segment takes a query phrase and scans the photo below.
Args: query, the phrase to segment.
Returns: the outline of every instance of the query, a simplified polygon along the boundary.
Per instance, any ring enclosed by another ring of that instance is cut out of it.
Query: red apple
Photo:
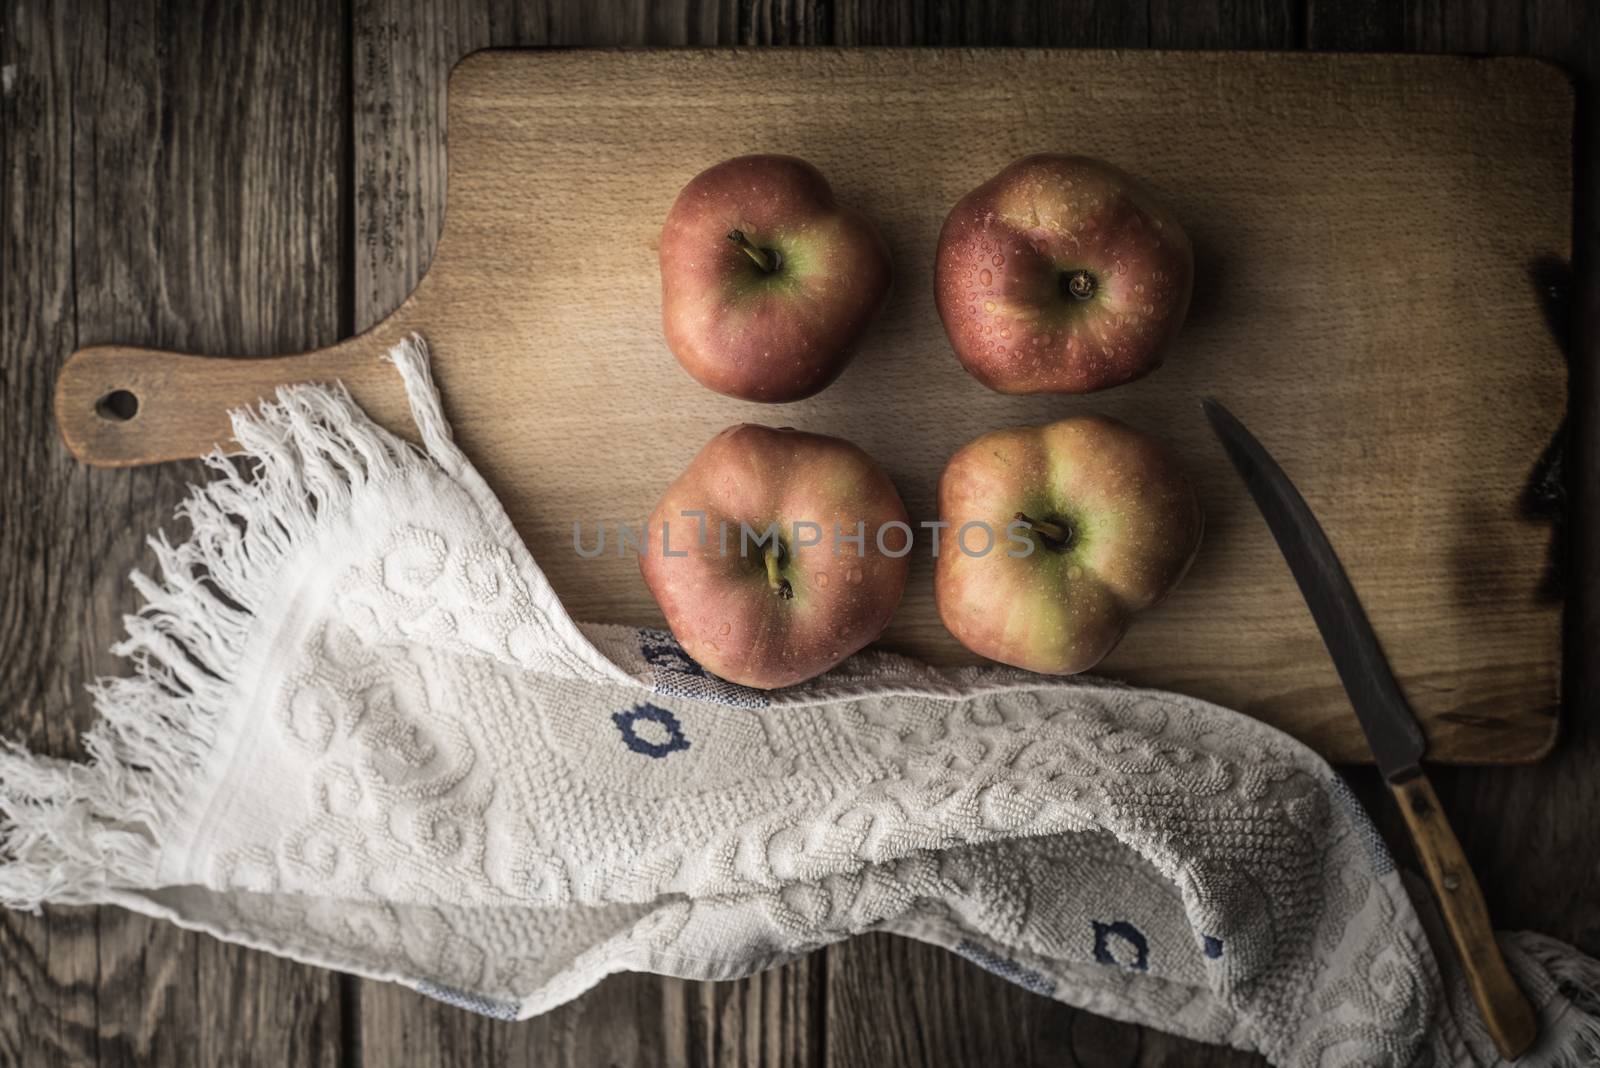
[[[938,244],[935,277],[936,304],[953,347],[964,367],[988,387],[1003,393],[1082,393],[1112,387],[1145,375],[1160,364],[1164,348],[1178,332],[1189,306],[1193,274],[1192,246],[1175,218],[1137,181],[1111,165],[1089,158],[1047,154],[1023,157],[961,199],[946,218]]]
[[[765,690],[790,685],[823,673],[879,636],[897,607],[906,583],[911,535],[904,506],[890,479],[861,449],[843,439],[741,423],[714,436],[665,494],[650,517],[640,563],[643,576],[678,641],[706,670],[731,681]]]
[[[751,155],[728,160],[703,171],[685,186],[668,214],[659,247],[665,339],[681,365],[700,383],[722,394],[753,401],[782,402],[798,400],[821,391],[843,371],[859,338],[886,298],[892,276],[887,247],[867,218],[838,204],[821,172],[804,160],[780,155]]]
[[[947,523],[936,561],[934,597],[945,627],[970,650],[1001,662],[1043,673],[1068,674],[1090,669],[1115,647],[1135,614],[1162,601],[1187,572],[1200,543],[1203,519],[1196,495],[1173,453],[1156,438],[1105,416],[1078,416],[1043,426],[998,430],[975,439],[951,457],[939,486],[940,519]],[[984,553],[985,530],[992,532],[992,547]]]

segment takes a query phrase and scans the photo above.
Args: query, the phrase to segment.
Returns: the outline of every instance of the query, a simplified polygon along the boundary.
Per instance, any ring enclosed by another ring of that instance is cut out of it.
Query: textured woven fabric
[[[472,1011],[512,1020],[546,1012],[621,969],[713,980],[749,974],[864,930],[886,930],[941,945],[1037,994],[1195,1038],[1260,1051],[1278,1065],[1490,1065],[1497,1061],[1456,976],[1443,974],[1400,876],[1356,800],[1326,763],[1289,737],[1241,715],[1179,695],[988,668],[945,673],[888,654],[864,653],[806,685],[764,694],[707,676],[664,631],[573,623],[486,486],[452,443],[418,343],[394,351],[426,447],[418,451],[373,425],[338,388],[296,387],[234,423],[245,460],[213,459],[216,477],[187,502],[188,539],[156,542],[161,578],[134,577],[147,605],[127,622],[131,676],[100,682],[88,765],[0,752],[0,898],[10,905],[113,903],[289,957],[401,983]],[[1504,945],[1546,1024],[1542,1046],[1523,1063],[1593,1063],[1595,965],[1547,938],[1514,935]]]

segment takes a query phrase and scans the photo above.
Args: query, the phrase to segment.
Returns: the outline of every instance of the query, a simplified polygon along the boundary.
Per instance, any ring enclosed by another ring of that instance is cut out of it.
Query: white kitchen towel
[[[941,945],[1042,996],[1195,1038],[1260,1051],[1275,1065],[1490,1065],[1498,1062],[1446,953],[1438,956],[1381,840],[1338,775],[1300,743],[1243,715],[1179,695],[990,668],[944,673],[889,654],[864,653],[807,685],[767,694],[707,676],[664,631],[573,623],[487,486],[451,441],[419,341],[393,351],[425,447],[416,449],[374,425],[340,388],[298,386],[234,421],[243,460],[211,459],[217,476],[186,502],[187,540],[154,542],[162,577],[132,576],[145,601],[118,649],[133,673],[98,683],[88,765],[0,750],[0,899],[10,906],[111,903],[299,960],[392,981],[506,1020],[540,1014],[624,969],[709,980],[742,976],[864,930],[886,930]],[[1600,1057],[1600,967],[1549,938],[1513,933],[1501,941],[1542,1017],[1542,1044],[1521,1064],[1594,1064]]]

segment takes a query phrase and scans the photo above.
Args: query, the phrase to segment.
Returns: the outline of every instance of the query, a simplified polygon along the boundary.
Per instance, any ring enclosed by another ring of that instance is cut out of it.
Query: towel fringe
[[[135,571],[130,578],[145,603],[138,613],[124,618],[126,637],[112,649],[131,663],[132,675],[100,680],[90,686],[98,723],[84,738],[87,764],[36,756],[0,739],[0,905],[37,912],[40,903],[103,901],[106,888],[155,886],[161,851],[193,791],[220,722],[233,704],[259,608],[282,584],[278,576],[287,559],[314,538],[330,514],[346,512],[357,489],[425,461],[413,448],[365,419],[344,388],[300,385],[280,388],[274,401],[230,416],[241,455],[230,458],[217,449],[205,459],[216,478],[192,491],[177,513],[191,526],[187,539],[174,545],[163,533],[150,540],[160,578]],[[429,446],[448,439],[420,337],[398,344],[388,357],[402,373],[418,424]]]
[[[1587,1068],[1600,1063],[1600,963],[1561,941],[1534,932],[1518,931],[1500,936],[1543,971],[1542,978],[1555,986],[1558,996],[1542,1010],[1541,1035],[1535,1047],[1517,1061],[1519,1068]]]

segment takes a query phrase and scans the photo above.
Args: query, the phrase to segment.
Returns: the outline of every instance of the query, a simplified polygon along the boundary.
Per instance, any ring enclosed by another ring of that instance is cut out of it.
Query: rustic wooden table
[[[10,0],[0,27],[4,168],[0,293],[0,734],[58,756],[77,756],[90,716],[83,681],[117,667],[106,651],[134,597],[123,576],[148,560],[142,536],[166,521],[198,469],[189,463],[129,471],[88,470],[69,459],[53,428],[49,401],[58,367],[78,345],[129,341],[196,351],[262,354],[322,345],[374,323],[405,296],[424,269],[440,227],[445,177],[441,98],[448,68],[466,52],[492,45],[942,44],[1450,51],[1544,56],[1565,65],[1580,81],[1578,261],[1599,248],[1593,79],[1600,76],[1600,12],[1582,0],[1037,0],[992,5],[956,0],[279,0],[272,3],[129,0],[100,4]],[[860,938],[748,981],[711,985],[620,975],[571,1005],[528,1024],[494,1023],[400,989],[313,970],[115,910],[55,910],[39,917],[0,913],[0,1064],[498,1065],[502,1064],[1245,1065],[1257,1059],[1098,1018],[1026,993],[945,952],[886,937]],[[1502,926],[1540,929],[1600,956],[1599,725],[1589,713],[1600,688],[1600,658],[1569,640],[1564,737],[1547,762],[1519,769],[1439,771],[1436,781]],[[1589,360],[1575,360],[1569,469],[1598,470],[1600,385]],[[1567,542],[1596,576],[1600,479],[1572,480]],[[1600,595],[1569,588],[1569,633],[1600,634]],[[1404,857],[1395,815],[1368,771],[1350,776]],[[1588,287],[1578,304],[1599,324],[1600,302]]]

